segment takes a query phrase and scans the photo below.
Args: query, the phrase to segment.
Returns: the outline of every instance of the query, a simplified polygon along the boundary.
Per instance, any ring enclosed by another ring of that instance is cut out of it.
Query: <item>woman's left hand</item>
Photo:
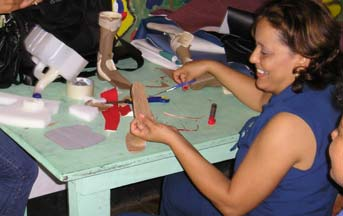
[[[160,123],[159,123],[154,120],[147,117],[142,114],[140,114],[131,122],[130,129],[132,134],[141,138],[148,141],[164,143],[168,145],[174,140],[178,137],[182,136],[177,130],[175,127],[170,126]]]

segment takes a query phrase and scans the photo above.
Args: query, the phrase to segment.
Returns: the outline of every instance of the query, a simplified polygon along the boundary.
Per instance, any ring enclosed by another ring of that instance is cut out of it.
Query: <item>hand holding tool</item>
[[[167,89],[162,91],[155,94],[153,95],[158,95],[163,93],[175,90],[175,89],[189,85],[195,82],[196,80],[195,79],[185,82],[183,82],[173,86],[173,87]]]

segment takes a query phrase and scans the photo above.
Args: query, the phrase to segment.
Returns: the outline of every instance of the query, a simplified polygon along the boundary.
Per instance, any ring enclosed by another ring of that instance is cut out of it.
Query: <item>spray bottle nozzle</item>
[[[41,93],[33,93],[32,97],[36,99],[41,99],[42,97]]]
[[[59,72],[56,70],[52,68],[50,68],[38,81],[34,88],[34,91],[32,97],[35,98],[42,98],[41,93],[47,85],[54,81],[59,75]]]

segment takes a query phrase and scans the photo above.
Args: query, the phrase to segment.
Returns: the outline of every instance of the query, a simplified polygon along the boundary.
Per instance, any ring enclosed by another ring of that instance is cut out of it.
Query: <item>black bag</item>
[[[2,27],[0,29],[0,88],[8,88],[12,84],[18,84],[22,82],[23,76],[19,76],[18,70],[19,72],[21,69],[21,64],[25,56],[29,58],[26,54],[22,52],[22,46],[21,46],[23,26],[18,22],[11,14],[1,15],[4,22]]]
[[[44,1],[36,6],[34,6],[15,12],[15,15],[19,15],[26,18],[27,21],[31,23],[40,25],[43,29],[52,34],[68,46],[72,48],[91,63],[94,63],[93,55],[95,55],[98,49],[99,35],[98,15],[100,11],[105,11],[112,10],[111,0],[101,0],[103,1],[95,0],[60,0],[58,1]]]
[[[228,63],[229,62],[236,62],[244,64],[250,67],[252,67],[251,63],[249,62],[249,58],[253,51],[255,47],[255,42],[251,35],[251,29],[254,22],[255,16],[254,14],[249,12],[230,7],[228,7],[227,17],[227,21],[230,32],[230,34],[225,34],[220,36],[221,40],[224,45],[225,50]]]
[[[32,6],[28,8],[16,11],[9,15],[16,25],[11,28],[11,33],[16,32],[16,49],[12,49],[11,52],[13,57],[9,56],[1,47],[0,50],[1,61],[8,61],[7,64],[12,64],[13,71],[9,72],[8,67],[3,67],[4,64],[0,64],[0,71],[7,75],[7,73],[11,73],[11,80],[5,79],[1,79],[3,75],[0,75],[0,88],[7,88],[12,84],[16,84],[23,83],[29,85],[35,85],[37,80],[32,73],[34,65],[29,54],[24,47],[23,41],[33,27],[37,24],[63,42],[68,46],[72,48],[90,63],[85,67],[96,68],[97,58],[97,54],[99,46],[100,31],[98,21],[98,15],[100,11],[112,11],[112,1],[108,0],[60,0],[58,1],[44,1],[36,6]],[[137,66],[133,68],[117,68],[123,70],[132,71],[142,66],[144,62],[141,52],[129,43],[122,39],[118,39],[122,46],[113,45],[114,61],[116,64],[120,59],[132,58],[136,61]],[[80,76],[94,76],[96,69],[92,71],[88,70]],[[12,45],[5,46],[9,48],[15,47]],[[66,81],[63,79],[59,79],[55,81]],[[12,77],[17,77],[16,82]],[[4,40],[8,41],[8,35]],[[15,57],[19,59],[14,62]],[[1,82],[5,84],[1,87]]]

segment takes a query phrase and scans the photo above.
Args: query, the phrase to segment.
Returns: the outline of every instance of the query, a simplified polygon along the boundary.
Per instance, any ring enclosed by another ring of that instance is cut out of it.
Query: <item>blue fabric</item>
[[[163,183],[161,203],[160,210],[160,216],[221,216],[220,212],[202,195],[190,181],[184,172],[173,174],[165,177]],[[147,214],[143,213],[124,213],[117,216],[147,216]]]
[[[184,172],[171,175],[165,177],[163,184],[161,204],[160,211],[160,216],[217,216],[221,215],[219,211],[203,196],[191,182]]]
[[[198,37],[206,40],[219,46],[224,47],[224,45],[220,39],[216,36],[203,30],[198,30],[192,34]]]
[[[147,33],[146,35],[146,39],[149,43],[158,48],[163,50],[164,51],[169,53],[172,55],[176,55],[174,51],[171,49],[170,44],[170,39],[168,35],[159,33]],[[214,53],[198,51],[190,50],[191,56],[193,60],[197,60],[206,59],[214,60],[227,64],[227,62],[226,55],[222,53]]]
[[[343,211],[341,211],[336,215],[339,216],[343,216]]]
[[[239,167],[255,138],[268,121],[271,118],[278,113],[285,112],[293,113],[303,119],[311,128],[315,135],[317,143],[317,154],[313,165],[307,172],[292,168],[269,197],[247,215],[269,216],[273,215],[284,216],[282,215],[321,216],[331,215],[332,207],[337,193],[335,189],[331,184],[328,176],[329,170],[326,152],[330,141],[329,136],[331,131],[334,129],[340,114],[339,110],[333,108],[331,100],[331,91],[334,89],[330,87],[322,91],[316,91],[306,87],[302,93],[296,95],[289,87],[278,95],[272,97],[269,103],[263,107],[263,110],[260,116],[250,119],[240,132],[240,138],[238,144],[239,149],[236,156],[235,171]]]
[[[152,216],[150,214],[142,213],[128,212],[130,213],[123,213],[116,216]]]
[[[161,49],[166,52],[170,53],[171,55],[175,55],[175,52],[171,49],[170,44],[170,36],[160,31],[149,29],[146,27],[148,23],[153,22],[153,23],[168,24],[178,26],[176,23],[163,17],[159,16],[154,16],[143,19],[141,22],[135,35],[134,39],[145,39],[151,44],[156,47]],[[225,64],[227,63],[227,59],[226,54],[222,53],[222,54],[197,51],[190,50],[191,54],[193,60],[208,59],[215,60],[221,62]],[[223,45],[219,38],[218,38],[212,34],[205,32],[207,31],[200,30],[192,34],[220,46],[224,46]]]
[[[23,216],[27,202],[30,191],[38,173],[38,169],[36,163],[9,137],[0,129],[0,216]]]

